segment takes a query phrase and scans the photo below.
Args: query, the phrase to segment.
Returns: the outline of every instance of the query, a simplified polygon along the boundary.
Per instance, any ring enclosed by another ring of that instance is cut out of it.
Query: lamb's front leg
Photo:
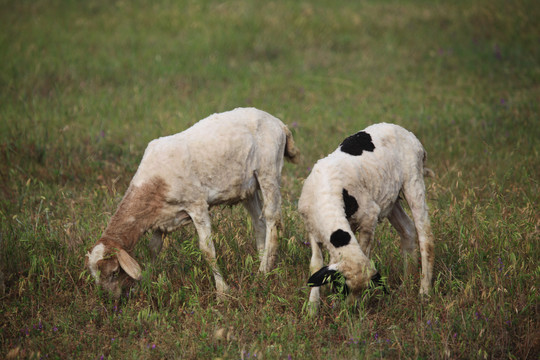
[[[368,205],[371,207],[366,207],[362,216],[359,220],[354,229],[357,234],[357,240],[363,253],[369,258],[370,258],[371,249],[373,244],[373,240],[376,226],[377,226],[379,213],[380,213],[380,208],[374,201]]]
[[[165,236],[165,235],[162,231],[158,230],[157,230],[155,231],[154,231],[152,236],[149,242],[149,246],[151,254],[153,260],[155,260],[161,251],[162,250],[163,240]]]
[[[192,220],[196,228],[199,238],[199,247],[205,259],[211,268],[214,276],[218,298],[222,296],[229,291],[229,287],[224,280],[222,275],[218,267],[217,262],[215,248],[211,234],[211,226],[210,217],[208,211],[201,212],[197,215],[191,213]]]
[[[311,236],[309,237],[312,251],[312,255],[310,263],[310,274],[313,274],[318,271],[324,266],[322,250],[321,249],[321,244],[317,243],[315,239]],[[308,311],[310,316],[314,316],[318,313],[320,302],[320,286],[316,287],[312,287],[309,298],[309,305]]]

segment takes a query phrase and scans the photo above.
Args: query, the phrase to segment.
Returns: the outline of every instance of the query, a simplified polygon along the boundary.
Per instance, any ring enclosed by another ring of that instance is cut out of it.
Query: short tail
[[[425,166],[427,161],[427,151],[426,153],[424,149],[423,164],[423,176],[426,177],[435,178],[436,176],[434,171],[429,168],[428,168]]]
[[[424,177],[436,178],[436,175],[432,169],[424,167],[423,172]]]
[[[284,155],[285,158],[292,163],[297,164],[299,163],[300,159],[300,153],[299,149],[295,146],[295,143],[291,132],[288,128],[287,126],[283,125],[283,130],[286,136],[286,143]]]

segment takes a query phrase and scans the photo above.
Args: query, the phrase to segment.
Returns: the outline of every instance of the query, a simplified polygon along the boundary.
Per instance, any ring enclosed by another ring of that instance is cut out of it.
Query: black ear
[[[388,291],[386,287],[382,281],[382,278],[379,272],[377,272],[371,279],[370,288],[374,288],[381,287],[384,292],[384,293],[388,294]]]
[[[313,287],[318,287],[333,281],[337,273],[338,273],[337,270],[333,270],[328,267],[329,266],[325,266],[313,274],[311,276],[308,281],[308,286]]]

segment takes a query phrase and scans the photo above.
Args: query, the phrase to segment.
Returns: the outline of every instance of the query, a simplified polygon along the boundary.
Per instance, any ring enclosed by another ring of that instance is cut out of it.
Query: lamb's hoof
[[[309,317],[315,317],[318,315],[319,311],[319,303],[315,302],[309,302],[307,308],[308,313]]]
[[[218,301],[224,301],[229,299],[230,295],[230,290],[229,286],[225,285],[226,286],[221,286],[218,290],[217,288],[217,292],[216,296]]]
[[[274,266],[275,260],[264,261],[264,258],[261,262],[259,269],[259,272],[263,274],[266,274],[270,272],[274,269]]]
[[[429,290],[426,290],[421,288],[419,292],[419,296],[422,300],[426,301],[430,299],[430,297]]]

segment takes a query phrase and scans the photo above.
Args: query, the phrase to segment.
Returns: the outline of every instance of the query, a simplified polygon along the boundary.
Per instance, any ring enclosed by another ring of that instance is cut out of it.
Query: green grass
[[[533,1],[366,1],[346,2],[246,1],[1,1],[0,8],[0,269],[4,275],[5,291],[0,293],[0,357],[41,358],[256,358],[482,358],[537,359],[540,353],[539,268],[540,90],[540,7]],[[240,106],[254,106],[276,115],[290,125],[304,161],[296,166],[286,164],[283,173],[283,223],[277,268],[266,276],[257,273],[258,261],[250,225],[242,208],[214,209],[213,216],[220,265],[232,289],[229,301],[216,302],[212,277],[197,248],[195,231],[191,226],[169,236],[161,257],[152,265],[144,238],[134,251],[144,268],[143,279],[125,300],[115,303],[102,298],[84,267],[84,255],[99,237],[126,189],[148,141],[159,136],[179,132],[209,114]],[[438,177],[427,181],[436,252],[434,289],[429,301],[419,301],[417,278],[402,284],[398,237],[386,222],[378,226],[373,256],[391,291],[388,295],[366,297],[355,310],[331,295],[324,296],[320,316],[309,319],[306,310],[310,256],[305,230],[296,210],[302,183],[314,161],[333,151],[343,138],[374,122],[396,122],[415,132],[429,153],[428,162]]]

